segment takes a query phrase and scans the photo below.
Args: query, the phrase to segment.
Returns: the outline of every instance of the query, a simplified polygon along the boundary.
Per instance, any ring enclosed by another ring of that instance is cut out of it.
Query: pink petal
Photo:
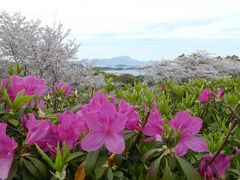
[[[91,132],[84,137],[81,143],[81,148],[84,150],[88,151],[88,152],[97,150],[104,144],[104,140],[105,136],[102,132]]]
[[[188,121],[191,117],[191,115],[186,111],[180,111],[182,112],[177,112],[176,114],[176,118],[174,119],[178,119],[178,122],[179,120],[181,124],[185,123],[189,122]]]
[[[116,108],[115,108],[114,104],[113,104],[109,102],[105,102],[101,107],[100,112],[101,119],[102,118],[106,120],[111,119],[115,119],[115,118],[117,114]]]
[[[106,137],[105,143],[106,147],[110,152],[118,154],[124,153],[123,152],[125,148],[125,144],[124,140],[123,135],[122,133],[117,133],[115,134],[111,134]]]
[[[146,135],[151,136],[155,136],[157,134],[161,134],[163,129],[160,125],[161,124],[157,125],[151,124],[146,124],[146,125],[142,127],[141,131]]]
[[[121,101],[118,107],[118,113],[120,113],[126,115],[127,119],[126,121],[125,128],[127,128],[129,130],[134,130],[136,128],[137,124],[138,121],[140,117],[139,116],[135,110],[134,106],[132,105],[127,104],[125,99],[121,99]]]
[[[183,143],[188,147],[194,151],[197,152],[204,152],[208,150],[208,146],[206,142],[200,138],[195,136],[188,136],[183,138]]]
[[[178,156],[182,156],[186,154],[187,152],[188,147],[181,141],[176,145],[176,155]]]
[[[146,135],[151,136],[155,136],[157,134],[161,134],[163,129],[163,125],[160,112],[161,111],[157,110],[152,112],[151,112],[148,119],[147,124],[142,127],[141,131]]]
[[[5,135],[6,134],[7,124],[3,123],[0,123],[0,135]]]
[[[111,127],[112,131],[116,132],[120,132],[123,131],[127,120],[127,117],[124,115],[119,113],[117,116],[117,119],[113,120],[111,123]]]
[[[181,128],[188,125],[189,123],[190,118],[191,120],[191,115],[186,111],[180,111],[182,112],[177,112],[175,118],[170,121],[171,126],[174,128],[175,132],[179,131],[178,130],[178,128]]]
[[[43,109],[45,105],[44,101],[42,100],[40,100],[38,106],[38,108]]]
[[[162,137],[158,134],[155,135],[156,141],[162,142]]]
[[[149,142],[156,141],[156,137],[152,136],[150,137],[146,138],[145,137],[144,142]]]
[[[10,170],[13,159],[13,153],[11,153],[9,157],[0,157],[0,179],[2,180],[7,179],[9,171]]]
[[[41,140],[48,135],[49,132],[51,128],[51,123],[47,120],[37,120],[37,121],[30,119],[28,124],[29,125],[28,128],[28,133],[27,137],[25,141],[26,143],[31,144],[35,143],[40,140]]]
[[[162,137],[158,134],[154,135],[156,136],[152,136],[144,139],[144,142],[148,142],[157,141],[161,142],[162,141]]]
[[[219,154],[215,160],[215,163],[213,163],[214,168],[217,173],[220,177],[224,179],[225,175],[225,171],[230,167],[230,161],[231,161],[233,157],[232,156],[228,156],[223,154]]]
[[[129,108],[130,107],[126,105],[126,100],[125,99],[121,99],[120,103],[118,107],[118,112],[122,113],[125,114],[123,113],[128,113],[129,110],[130,112]]]
[[[82,117],[87,124],[88,128],[89,128],[96,131],[100,130],[102,126],[102,123],[98,112],[96,111],[90,111],[92,112],[83,113],[83,116]]]
[[[195,134],[199,133],[200,129],[202,128],[202,124],[203,120],[201,118],[197,117],[192,117],[191,120],[191,130],[194,135],[197,135]]]
[[[161,125],[162,123],[162,118],[160,112],[161,111],[157,109],[154,111],[150,112],[148,119],[149,124],[150,123],[154,123],[159,122]]]

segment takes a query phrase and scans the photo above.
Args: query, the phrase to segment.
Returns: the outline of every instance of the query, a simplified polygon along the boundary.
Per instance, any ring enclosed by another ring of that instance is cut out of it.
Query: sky
[[[187,54],[199,50],[207,50],[210,54],[224,56],[233,54],[240,55],[240,0],[0,0],[0,10],[5,10],[11,13],[16,12],[20,12],[24,15],[30,18],[40,18],[44,24],[52,24],[55,20],[63,23],[65,27],[71,29],[71,37],[81,44],[78,55],[80,59],[107,58],[127,55],[139,60],[159,60],[163,58],[168,59],[174,58],[183,53]]]

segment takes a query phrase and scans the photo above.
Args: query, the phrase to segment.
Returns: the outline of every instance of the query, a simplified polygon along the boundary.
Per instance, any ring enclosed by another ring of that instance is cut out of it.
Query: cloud
[[[111,40],[122,40],[151,39],[210,39],[231,39],[233,38],[240,39],[240,30],[238,22],[240,22],[240,17],[236,16],[221,18],[206,19],[190,20],[188,21],[184,20],[180,21],[176,21],[165,23],[159,22],[151,24],[142,25],[137,28],[133,31],[127,32],[110,32],[112,31],[101,33],[101,32],[85,34],[83,37],[84,39],[93,40],[102,40],[102,41],[110,39]]]
[[[162,56],[170,56],[187,51],[202,48],[218,53],[232,53],[231,48],[236,50],[235,46],[239,47],[240,33],[240,16],[239,12],[240,0],[141,0],[66,0],[20,0],[12,0],[2,1],[1,8],[13,12],[18,11],[22,12],[28,17],[38,18],[42,19],[44,24],[51,24],[54,20],[60,21],[67,27],[72,29],[71,36],[77,39],[82,45],[80,53],[85,57],[98,57],[124,55],[131,55],[137,57],[142,57],[145,59],[156,59]],[[226,42],[230,42],[228,47],[225,46]]]

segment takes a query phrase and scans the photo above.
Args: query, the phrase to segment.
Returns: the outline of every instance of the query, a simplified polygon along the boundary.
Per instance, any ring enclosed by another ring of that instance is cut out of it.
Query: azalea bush
[[[168,180],[175,179],[204,179],[208,180],[219,179],[237,179],[240,175],[240,77],[228,79],[218,79],[213,81],[201,80],[196,80],[186,83],[177,84],[173,81],[156,84],[150,87],[143,83],[126,84],[120,87],[114,86],[111,79],[107,80],[104,86],[94,89],[83,86],[79,89],[65,82],[56,82],[53,86],[49,86],[45,80],[35,77],[14,75],[2,79],[0,85],[0,179],[110,179],[164,179]]]

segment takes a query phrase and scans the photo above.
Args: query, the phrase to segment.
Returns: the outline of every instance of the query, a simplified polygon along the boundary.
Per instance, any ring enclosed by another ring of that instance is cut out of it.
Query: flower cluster
[[[113,103],[107,99],[106,95],[102,93],[97,93],[92,99],[89,104],[84,104],[81,108],[76,114],[71,111],[66,111],[58,116],[59,121],[59,125],[54,125],[51,121],[46,119],[37,120],[33,114],[29,114],[29,118],[23,117],[22,120],[24,124],[28,131],[26,140],[26,144],[37,144],[46,152],[54,153],[58,144],[66,144],[70,148],[74,150],[77,143],[83,131],[85,131],[87,134],[83,139],[81,143],[81,148],[87,151],[94,151],[102,147],[103,143],[109,151],[113,153],[123,153],[125,146],[123,136],[123,131],[125,128],[133,130],[137,127],[137,123],[139,119],[139,116],[135,110],[134,106],[127,104],[123,98],[117,110]]]
[[[25,142],[27,144],[37,144],[43,151],[52,153],[53,154],[55,153],[57,146],[57,144],[66,144],[69,149],[73,149],[74,151],[77,141],[78,141],[80,136],[84,129],[84,122],[80,119],[81,118],[71,111],[66,111],[58,116],[59,124],[55,125],[50,120],[46,119],[37,120],[35,116],[33,114],[29,114],[29,118],[24,117],[22,120],[23,121],[28,132]]]
[[[38,144],[45,152],[49,152],[54,154],[57,144],[58,141],[57,140],[58,138],[56,136],[54,126],[50,120],[37,120],[34,114],[29,114],[29,118],[26,118],[25,121],[25,126],[28,131],[28,133],[25,142],[27,144]]]
[[[82,148],[87,151],[95,151],[101,147],[105,144],[106,148],[111,152],[120,154],[124,151],[125,145],[123,136],[123,132],[125,128],[130,129],[128,130],[133,130],[137,127],[137,123],[139,119],[139,115],[136,112],[134,106],[127,104],[123,98],[120,103],[117,109],[115,108],[114,103],[108,100],[105,94],[101,93],[97,93],[95,97],[93,97],[90,103],[83,106],[78,113],[85,122],[89,130],[89,132],[83,139],[81,143]]]
[[[219,176],[222,179],[224,179],[225,175],[225,171],[229,168],[232,157],[222,154],[218,154],[215,160],[210,164],[209,163],[211,160],[212,156],[210,155],[206,155],[200,163],[198,170],[202,177],[203,177],[207,180],[217,180]]]
[[[11,76],[10,78],[6,78],[1,81],[2,86],[6,88],[10,98],[13,102],[18,93],[22,90],[24,90],[24,95],[32,95],[41,96],[45,94],[47,90],[46,82],[44,79],[40,79],[33,76],[27,76],[23,77],[17,76]]]
[[[45,94],[47,90],[46,81],[43,79],[37,78],[33,76],[27,76],[23,77],[17,76],[12,76],[9,78],[2,79],[1,84],[7,91],[10,99],[13,103],[17,95],[20,91],[23,91],[23,93],[25,96],[34,95],[39,101],[38,106],[39,108],[43,108],[44,106],[44,102],[41,100],[40,99],[41,96]],[[34,104],[34,100],[32,100],[31,102],[32,106]]]
[[[200,94],[199,99],[200,102],[203,103],[208,103],[211,98],[211,97],[215,97],[217,101],[219,101],[223,98],[224,94],[224,90],[219,88],[218,89],[216,93],[215,93],[208,89],[203,89]]]
[[[73,91],[71,85],[65,82],[57,82],[54,84],[53,91],[56,92],[60,92],[66,96],[66,95],[73,94]]]
[[[178,156],[182,156],[186,154],[188,148],[196,152],[206,152],[208,149],[206,142],[204,141],[200,138],[196,136],[199,132],[202,126],[202,120],[198,117],[192,117],[188,112],[184,111],[177,113],[175,118],[170,121],[171,126],[174,128],[175,132],[179,132],[178,131],[179,128],[181,133],[181,138],[179,142],[176,147],[176,153]]]
[[[9,171],[10,170],[14,155],[14,152],[18,145],[15,140],[11,138],[6,135],[7,124],[3,123],[0,123],[0,179],[7,179]]]

